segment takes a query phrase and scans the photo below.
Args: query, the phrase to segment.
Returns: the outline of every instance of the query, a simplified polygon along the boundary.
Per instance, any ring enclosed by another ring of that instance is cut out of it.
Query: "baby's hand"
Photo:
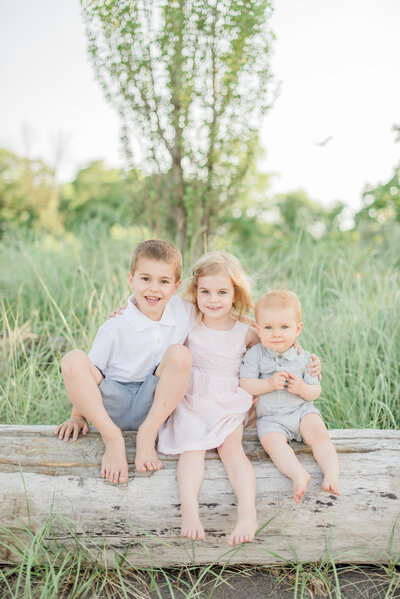
[[[107,320],[111,318],[113,318],[118,315],[121,315],[123,311],[128,307],[126,306],[128,305],[124,304],[112,312],[107,316]]]
[[[278,390],[282,390],[285,388],[285,384],[287,379],[289,375],[286,371],[279,371],[274,373],[270,379],[273,391]]]
[[[301,393],[304,383],[302,379],[296,375],[292,373],[287,373],[288,375],[287,383],[286,388],[290,393],[297,394],[299,395]]]
[[[80,430],[85,437],[89,431],[89,427],[86,419],[81,416],[72,416],[67,420],[58,426],[54,432],[55,435],[58,435],[58,438],[67,442],[72,434],[73,441],[77,440]]]

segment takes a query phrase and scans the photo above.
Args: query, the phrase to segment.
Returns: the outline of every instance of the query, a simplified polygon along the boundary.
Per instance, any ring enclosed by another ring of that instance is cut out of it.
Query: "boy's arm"
[[[72,434],[72,440],[76,441],[81,431],[84,436],[89,432],[89,427],[87,421],[73,406],[70,418],[61,424],[55,429],[54,434],[57,435],[60,440],[68,441]]]

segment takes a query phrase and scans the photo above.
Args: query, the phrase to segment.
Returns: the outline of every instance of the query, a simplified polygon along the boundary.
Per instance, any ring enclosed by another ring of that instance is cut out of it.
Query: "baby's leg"
[[[236,495],[238,504],[236,525],[228,539],[228,545],[236,545],[253,540],[258,527],[255,503],[256,487],[254,470],[243,449],[242,442],[243,427],[241,424],[237,429],[226,438],[222,445],[218,447],[218,453],[228,475],[229,480]]]
[[[128,466],[125,449],[125,445],[121,430],[112,420],[104,408],[100,391],[98,387],[103,377],[85,353],[80,350],[73,350],[64,356],[61,362],[61,368],[67,393],[76,413],[85,417],[94,425],[101,435],[106,447],[102,462],[101,473],[102,477],[113,483],[125,483],[128,479]]]
[[[136,469],[141,472],[161,469],[162,465],[157,456],[155,449],[155,442],[159,428],[172,412],[185,395],[189,381],[192,361],[191,352],[186,346],[176,344],[169,347],[156,372],[156,376],[160,379],[155,392],[153,404],[145,420],[139,428],[136,443]]]
[[[194,540],[200,540],[204,539],[205,533],[199,517],[198,495],[204,475],[204,461],[205,451],[188,451],[181,454],[178,463],[178,468],[177,472],[181,503],[182,522],[181,527],[181,536],[190,538]]]
[[[311,446],[314,456],[322,471],[324,476],[322,487],[325,491],[332,493],[336,495],[340,495],[339,484],[339,460],[334,446],[330,438],[329,434],[323,421],[318,414],[308,414],[301,419],[300,428],[300,432],[305,442]]]
[[[293,450],[288,444],[288,440],[285,434],[277,432],[271,432],[264,435],[261,439],[261,443],[263,447],[268,454],[275,465],[280,471],[293,481],[294,502],[300,503],[302,498],[306,491],[310,480],[310,475],[303,467],[298,460]]]

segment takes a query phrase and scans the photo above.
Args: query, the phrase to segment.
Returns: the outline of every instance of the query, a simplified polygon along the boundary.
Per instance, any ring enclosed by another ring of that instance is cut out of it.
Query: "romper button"
[[[282,355],[278,355],[278,359],[281,359],[282,357]]]

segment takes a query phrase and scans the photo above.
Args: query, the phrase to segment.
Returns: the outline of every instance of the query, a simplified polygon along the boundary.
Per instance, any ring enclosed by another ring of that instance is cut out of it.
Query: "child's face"
[[[140,258],[137,263],[134,274],[129,273],[129,284],[134,293],[137,303],[137,308],[149,318],[153,320],[160,320],[162,316],[164,309],[170,298],[177,290],[181,282],[176,280],[174,265],[165,262],[152,260],[147,258]]]
[[[300,333],[304,323],[298,321],[296,313],[292,307],[282,309],[278,308],[270,308],[262,310],[258,313],[257,329],[261,342],[264,346],[277,352],[282,353],[291,347]]]
[[[220,274],[204,276],[199,277],[197,281],[197,304],[199,309],[207,319],[217,319],[225,317],[230,313],[234,299],[234,288],[230,277],[226,274],[220,273]]]

